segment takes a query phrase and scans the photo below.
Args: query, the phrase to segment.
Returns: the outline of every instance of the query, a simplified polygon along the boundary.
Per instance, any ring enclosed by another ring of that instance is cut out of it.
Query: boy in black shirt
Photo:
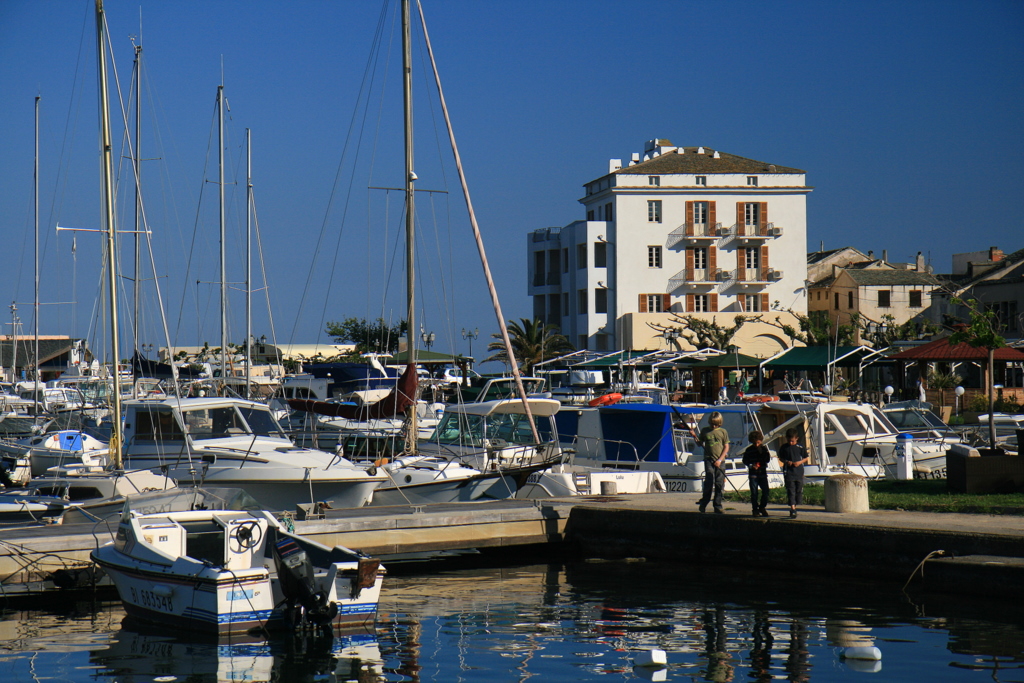
[[[799,434],[796,429],[790,429],[785,433],[788,443],[779,448],[778,457],[783,469],[791,518],[797,518],[796,505],[802,504],[802,492],[804,481],[804,465],[809,461],[809,457],[803,447],[798,444]]]
[[[743,462],[748,468],[749,484],[753,516],[768,517],[766,510],[766,505],[768,501],[768,481],[767,468],[770,461],[770,453],[767,447],[763,445],[763,434],[758,431],[753,431],[748,436],[751,445],[746,448],[743,455]],[[758,489],[760,489],[760,504],[758,504]]]

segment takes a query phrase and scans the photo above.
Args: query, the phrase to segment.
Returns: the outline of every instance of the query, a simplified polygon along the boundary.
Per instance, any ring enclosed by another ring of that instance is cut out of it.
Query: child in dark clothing
[[[763,434],[758,431],[753,431],[747,436],[751,444],[743,453],[743,463],[748,467],[749,483],[753,516],[768,517],[766,510],[768,499],[768,480],[767,469],[771,456],[767,447],[763,445]],[[760,488],[760,504],[758,504],[758,492]]]
[[[804,465],[810,461],[805,449],[799,445],[799,434],[796,429],[789,429],[786,433],[787,442],[779,449],[778,456],[783,469],[791,518],[797,517],[796,505],[802,504],[802,492],[804,481]]]

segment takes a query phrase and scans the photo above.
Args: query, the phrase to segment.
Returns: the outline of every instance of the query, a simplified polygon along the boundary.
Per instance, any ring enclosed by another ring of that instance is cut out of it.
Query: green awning
[[[865,358],[876,353],[874,349],[863,346],[846,346],[842,347],[820,346],[794,347],[782,352],[775,357],[761,363],[764,368],[771,370],[815,370],[822,371],[827,370],[829,366],[850,367],[858,367]]]
[[[692,368],[698,370],[708,368],[716,368],[757,367],[761,365],[763,359],[751,357],[741,353],[738,354],[728,353],[722,355],[711,357],[705,360],[698,362],[692,364]]]
[[[446,354],[424,350],[416,350],[416,357],[417,363],[449,363],[454,364],[457,358],[466,358],[460,356],[458,357]],[[403,364],[408,362],[409,352],[402,351],[391,355],[392,363],[397,364]]]

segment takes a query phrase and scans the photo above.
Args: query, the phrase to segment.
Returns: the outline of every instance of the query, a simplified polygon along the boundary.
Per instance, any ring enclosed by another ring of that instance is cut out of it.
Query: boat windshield
[[[835,432],[837,427],[850,438],[860,438],[868,436],[868,429],[861,416],[857,414],[849,414],[835,412],[826,414],[826,433],[830,434]]]
[[[450,412],[445,415],[429,441],[434,443],[482,447],[484,439],[501,439],[509,444],[532,445],[534,441],[527,416],[521,413],[493,414],[486,416]],[[554,438],[550,420],[535,419],[540,438],[545,441]]]
[[[946,426],[937,416],[929,412],[908,409],[904,410],[884,411],[884,415],[897,427],[902,429],[925,428],[933,428],[944,429]]]
[[[268,410],[264,408],[260,408],[253,406],[240,406],[239,410],[247,423],[252,434],[263,436],[285,438],[284,432]]]
[[[222,438],[234,436],[245,435],[249,433],[248,426],[232,405],[208,408],[198,408],[182,411],[186,430],[193,439],[201,439]]]

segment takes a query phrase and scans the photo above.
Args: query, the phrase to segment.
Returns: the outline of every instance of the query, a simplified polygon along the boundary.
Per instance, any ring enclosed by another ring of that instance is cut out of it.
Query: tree
[[[929,387],[939,390],[939,400],[940,406],[945,406],[945,390],[956,388],[963,379],[953,371],[945,372],[934,368],[927,374]]]
[[[734,319],[733,327],[722,327],[715,319],[707,319],[688,315],[684,316],[674,315],[672,321],[677,327],[647,323],[651,328],[663,333],[674,330],[678,330],[679,336],[697,349],[714,349],[727,351],[732,344],[732,340],[744,324],[751,321],[761,321],[760,316],[752,317],[737,315]]]
[[[508,321],[508,331],[513,352],[522,373],[529,375],[536,364],[574,350],[572,345],[565,336],[561,334],[557,326],[545,324],[541,321],[521,318],[522,325],[513,321]],[[496,351],[483,362],[497,361],[509,364],[505,346],[500,333],[494,333],[490,336],[496,340],[488,343],[487,351]]]
[[[351,343],[356,345],[356,353],[392,353],[397,351],[399,347],[399,338],[405,335],[407,331],[407,324],[404,320],[393,326],[379,318],[375,321],[369,322],[364,318],[356,318],[352,317],[339,322],[327,322],[326,333],[339,343]]]
[[[854,344],[861,329],[860,324],[860,316],[856,313],[851,315],[850,322],[835,326],[826,311],[810,311],[807,315],[791,310],[785,310],[797,319],[797,326],[782,322],[781,318],[777,316],[774,320],[768,318],[765,322],[779,329],[788,336],[791,342],[800,342],[807,346],[849,346]]]
[[[921,339],[939,333],[941,328],[927,320],[919,319],[911,319],[899,324],[895,323],[895,318],[891,315],[883,315],[879,324],[862,318],[860,326],[862,333],[862,340],[870,344],[877,349],[888,348],[898,341],[908,341]]]
[[[982,309],[977,300],[972,299],[965,301],[955,297],[952,302],[966,307],[970,315],[970,323],[958,325],[948,341],[950,345],[965,343],[974,348],[983,348],[987,350],[986,386],[988,397],[988,403],[990,448],[996,448],[996,439],[994,417],[994,358],[995,350],[1006,346],[1006,340],[997,333],[999,323],[995,311]]]

